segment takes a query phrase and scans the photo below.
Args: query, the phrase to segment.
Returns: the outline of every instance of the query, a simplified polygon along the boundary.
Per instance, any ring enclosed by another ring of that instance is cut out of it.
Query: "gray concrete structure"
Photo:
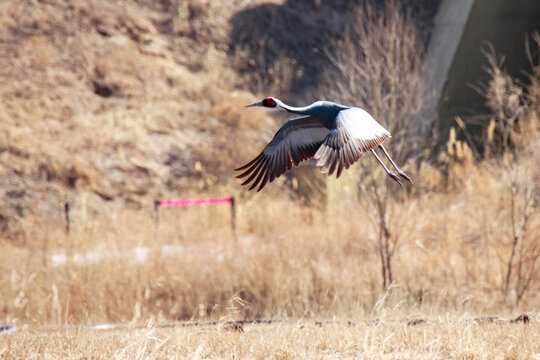
[[[535,31],[540,32],[540,0],[443,0],[435,19],[433,32],[428,50],[428,62],[426,74],[429,85],[430,95],[435,97],[434,104],[427,116],[438,119],[443,132],[447,130],[455,116],[465,116],[486,113],[485,100],[473,87],[488,81],[486,70],[487,62],[484,52],[492,45],[496,53],[505,57],[504,69],[514,77],[525,79],[524,71],[530,71],[530,66],[525,54],[525,40],[527,35]]]
[[[427,53],[425,77],[427,84],[427,91],[424,97],[429,99],[433,98],[431,105],[426,114],[427,119],[435,119],[437,116],[438,105],[442,97],[443,90],[447,82],[450,69],[454,61],[457,50],[462,38],[474,0],[443,0],[440,6],[434,21],[434,25]]]

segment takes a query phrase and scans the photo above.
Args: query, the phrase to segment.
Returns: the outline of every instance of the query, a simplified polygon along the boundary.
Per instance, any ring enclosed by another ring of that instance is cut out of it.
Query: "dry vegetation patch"
[[[279,317],[371,316],[389,307],[404,312],[443,313],[449,309],[477,314],[531,312],[538,303],[538,280],[539,253],[537,235],[540,230],[540,217],[528,207],[532,193],[520,184],[518,188],[497,180],[506,176],[502,170],[473,168],[460,187],[448,192],[415,195],[406,201],[389,200],[389,231],[394,235],[394,283],[386,289],[381,282],[380,260],[378,254],[378,221],[371,213],[367,199],[331,205],[326,212],[291,202],[282,192],[277,199],[261,196],[237,201],[237,237],[232,233],[229,207],[161,209],[158,224],[154,212],[111,207],[103,208],[103,213],[89,212],[84,205],[72,209],[72,228],[68,237],[60,230],[35,228],[31,241],[22,248],[7,242],[2,243],[1,259],[7,270],[0,277],[4,296],[0,300],[5,324],[89,324],[111,321],[140,321],[156,315],[159,321],[196,319]],[[534,168],[522,158],[514,170]],[[514,245],[514,222],[520,225],[519,242]],[[58,253],[66,257],[66,261],[58,263],[53,259]],[[539,174],[531,173],[526,179],[537,179]],[[137,257],[137,251],[145,251],[144,258]]]
[[[232,330],[226,326],[216,325],[181,326],[168,329],[150,328],[95,331],[84,330],[69,332],[38,333],[27,331],[4,335],[3,346],[0,350],[4,359],[26,358],[39,358],[91,357],[95,359],[130,358],[158,359],[165,358],[203,358],[207,359],[238,358],[338,358],[349,359],[366,358],[375,359],[398,358],[431,359],[463,358],[472,359],[533,359],[540,353],[538,323],[522,324],[478,324],[460,320],[449,320],[441,318],[428,323],[407,326],[403,321],[384,321],[376,324],[362,323],[351,323],[336,321],[327,323],[304,321],[293,323],[261,324],[245,325],[241,332]]]
[[[367,158],[344,179],[327,181],[328,201],[326,208],[309,208],[299,200],[290,177],[284,176],[260,193],[241,192],[230,170],[258,152],[277,130],[276,121],[265,113],[242,108],[259,98],[246,90],[256,74],[238,74],[234,69],[261,66],[260,85],[290,90],[292,78],[303,76],[291,53],[271,53],[284,44],[249,43],[264,31],[265,21],[239,38],[234,50],[227,36],[250,26],[243,22],[250,13],[295,16],[301,3],[223,2],[196,0],[176,2],[97,2],[10,1],[0,2],[0,52],[9,55],[0,57],[0,196],[0,323],[17,325],[22,331],[3,335],[0,356],[8,358],[32,358],[43,352],[47,357],[138,358],[185,357],[372,358],[532,358],[539,355],[537,311],[540,300],[540,220],[538,118],[538,70],[535,66],[529,89],[516,89],[503,74],[495,71],[511,99],[493,83],[490,94],[496,117],[486,128],[485,144],[495,147],[494,134],[510,133],[504,149],[479,157],[464,134],[466,123],[457,124],[437,160],[406,163],[416,185],[406,190],[388,187],[382,170]],[[380,49],[362,29],[349,29],[362,37],[362,64],[381,62],[385,70],[366,72],[363,67],[347,62],[357,50],[349,37],[331,49],[344,51],[332,60],[359,82],[370,80],[369,94],[344,85],[343,100],[359,97],[382,114],[395,113],[390,125],[397,129],[421,112],[423,99],[404,96],[401,80],[420,90],[421,55],[413,58],[405,73],[395,66],[401,55],[422,48],[419,39],[410,39],[409,48],[398,47],[401,31],[418,37],[410,17],[402,17],[396,5],[384,22],[373,12],[368,14],[385,47]],[[236,198],[236,235],[231,228],[231,212],[226,206],[154,210],[153,200],[166,197],[199,197],[224,195]],[[245,326],[243,334],[214,325],[167,329],[134,327],[139,324],[258,318],[286,319],[284,323]],[[129,324],[125,331],[38,334],[34,329],[109,322]],[[510,318],[523,313],[531,315],[531,324],[480,324],[466,319],[493,314]],[[306,12],[320,15],[299,25],[314,27],[330,3],[313,1]],[[418,147],[406,148],[403,135],[394,147],[403,161]],[[64,203],[70,202],[70,229],[66,230]],[[430,321],[407,327],[410,316]],[[519,107],[519,114],[504,111],[510,105]],[[261,56],[253,59],[241,57],[250,51]],[[277,83],[267,83],[271,68]],[[395,26],[386,39],[384,26]],[[372,76],[391,75],[378,83]],[[360,19],[362,11],[349,16]]]

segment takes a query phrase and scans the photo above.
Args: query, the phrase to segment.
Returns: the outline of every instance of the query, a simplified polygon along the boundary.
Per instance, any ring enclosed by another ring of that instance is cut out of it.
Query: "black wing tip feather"
[[[232,169],[235,171],[240,171],[244,170],[252,165],[263,156],[263,153],[261,153],[255,158],[246,164],[238,168]]]
[[[277,178],[287,171],[297,167],[304,161],[312,158],[319,147],[323,141],[311,144],[303,148],[299,149],[294,153],[290,150],[284,150],[272,156],[262,153],[248,163],[238,168],[233,171],[244,171],[240,174],[234,177],[238,179],[249,177],[241,183],[242,186],[247,185],[249,186],[248,190],[253,190],[258,186],[257,192],[261,191],[267,184],[272,182]]]
[[[249,186],[248,190],[252,190],[259,186],[257,192],[262,190],[268,181],[272,177],[276,170],[272,169],[269,165],[271,158],[262,153],[251,161],[245,165],[233,170],[236,171],[241,171],[245,170],[244,172],[234,177],[240,179],[245,177],[249,177],[241,183],[241,186]]]

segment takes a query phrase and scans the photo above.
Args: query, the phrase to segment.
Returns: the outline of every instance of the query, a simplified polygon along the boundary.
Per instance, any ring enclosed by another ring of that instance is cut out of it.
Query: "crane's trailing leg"
[[[386,150],[383,146],[382,144],[378,146],[383,150],[383,151],[385,155],[389,160],[393,166],[397,171],[400,176],[411,184],[413,184],[413,183],[409,176],[405,174],[405,172],[400,169],[395,163]]]
[[[371,149],[372,154],[375,156],[378,161],[383,167],[387,174],[400,185],[403,187],[404,186],[399,177],[399,176],[389,170],[376,153],[374,149]]]

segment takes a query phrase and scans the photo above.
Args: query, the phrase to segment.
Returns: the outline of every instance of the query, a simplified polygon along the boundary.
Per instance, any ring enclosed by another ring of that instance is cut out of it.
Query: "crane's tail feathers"
[[[348,143],[343,147],[338,149],[334,149],[323,144],[314,157],[314,158],[318,160],[316,165],[321,167],[321,172],[324,173],[328,172],[328,176],[332,176],[335,171],[338,179],[344,168],[347,169],[354,163],[362,157],[364,153],[350,143]]]

